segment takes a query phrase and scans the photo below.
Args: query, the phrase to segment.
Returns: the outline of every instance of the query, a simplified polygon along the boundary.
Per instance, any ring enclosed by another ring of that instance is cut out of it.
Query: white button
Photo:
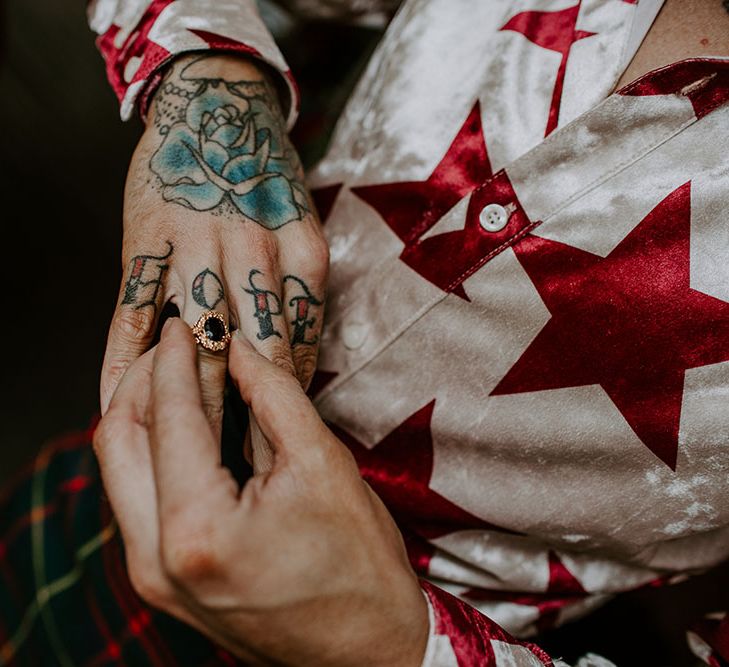
[[[346,348],[353,350],[359,349],[364,343],[367,337],[368,332],[368,328],[366,324],[359,322],[349,322],[344,325],[342,329],[342,340]]]
[[[509,215],[505,207],[498,204],[493,203],[484,207],[479,214],[479,221],[483,229],[489,232],[497,232],[502,230],[507,224]]]

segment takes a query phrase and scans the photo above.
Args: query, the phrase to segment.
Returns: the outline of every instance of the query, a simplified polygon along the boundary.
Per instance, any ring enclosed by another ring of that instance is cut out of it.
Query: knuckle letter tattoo
[[[302,293],[291,297],[288,303],[294,312],[291,322],[293,326],[293,333],[291,343],[292,347],[298,344],[311,345],[316,344],[319,339],[318,334],[307,340],[307,329],[315,327],[316,317],[309,317],[309,311],[312,306],[321,306],[322,302],[314,297],[305,282],[296,276],[290,275],[284,276],[284,283],[292,281],[300,287]]]
[[[225,292],[220,278],[212,271],[207,267],[194,278],[192,285],[192,295],[195,302],[203,308],[207,310],[214,310],[219,303],[225,299]]]
[[[315,335],[307,338],[307,331],[314,328],[317,320],[310,312],[311,308],[322,306],[323,302],[314,296],[308,286],[301,278],[291,275],[286,275],[283,280],[284,285],[288,282],[292,282],[300,292],[291,297],[288,302],[293,330],[292,337],[290,342],[292,347],[299,345],[315,345],[319,340],[319,336]],[[272,336],[282,337],[280,333],[275,329],[272,318],[283,314],[283,305],[281,300],[275,292],[261,288],[255,284],[254,277],[258,275],[263,276],[263,272],[257,269],[251,269],[248,278],[250,289],[243,287],[244,291],[252,296],[254,301],[254,316],[257,320],[259,329],[256,337],[260,340],[264,340]]]
[[[245,292],[253,296],[255,309],[254,316],[258,321],[259,331],[256,336],[260,340],[264,340],[272,336],[281,338],[281,334],[275,329],[272,320],[273,316],[279,315],[283,312],[281,300],[275,292],[257,287],[253,280],[255,275],[263,275],[261,271],[257,269],[252,269],[249,274],[248,280],[251,289],[243,288]],[[273,308],[270,306],[273,301]]]
[[[164,255],[159,256],[153,255],[139,255],[132,258],[130,262],[130,271],[129,276],[124,286],[124,294],[121,304],[126,305],[134,305],[137,310],[151,305],[156,311],[159,292],[164,276],[170,265],[166,262],[172,255],[175,246],[167,240],[168,252]]]
[[[220,78],[211,78],[202,64],[206,56],[188,63],[177,76],[168,75],[157,94],[155,122],[163,140],[150,160],[149,168],[161,181],[163,199],[199,211],[212,211],[233,216],[242,216],[272,230],[302,219],[309,213],[308,197],[299,175],[301,171],[299,159],[287,136],[285,124],[277,105],[276,94],[264,79],[231,81]]]

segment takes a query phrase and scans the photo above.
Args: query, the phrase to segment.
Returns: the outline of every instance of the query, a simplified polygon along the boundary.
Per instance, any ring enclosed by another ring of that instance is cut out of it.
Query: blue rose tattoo
[[[205,78],[197,66],[198,60],[189,64],[180,74],[180,87],[168,80],[163,85],[157,107],[172,121],[159,127],[165,138],[150,160],[150,168],[162,182],[164,199],[200,211],[214,210],[228,202],[242,215],[269,229],[276,229],[293,221],[301,220],[308,212],[307,196],[297,175],[298,159],[290,145],[273,93],[264,81],[229,81]]]

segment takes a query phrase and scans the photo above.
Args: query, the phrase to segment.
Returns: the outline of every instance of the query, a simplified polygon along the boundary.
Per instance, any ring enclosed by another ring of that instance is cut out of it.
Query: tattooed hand
[[[127,367],[151,345],[162,306],[169,301],[177,305],[184,320],[192,325],[204,311],[215,309],[224,313],[266,357],[293,373],[306,387],[315,369],[329,255],[314,208],[303,183],[303,173],[298,157],[289,141],[275,91],[265,73],[252,61],[233,56],[207,55],[182,57],[168,72],[155,95],[146,130],[131,161],[125,196],[123,260],[126,266],[119,301],[111,326],[101,381],[102,413],[106,410],[114,390]],[[205,409],[214,428],[220,429],[223,391],[227,364],[225,355],[198,351]]]

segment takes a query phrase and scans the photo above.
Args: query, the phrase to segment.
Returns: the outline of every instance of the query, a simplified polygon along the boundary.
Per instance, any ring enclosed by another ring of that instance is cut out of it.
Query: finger
[[[106,415],[99,424],[94,436],[94,444],[106,492],[111,504],[122,535],[130,580],[134,589],[146,602],[171,614],[200,631],[210,634],[216,642],[230,649],[232,645],[225,637],[211,631],[210,625],[198,618],[199,614],[190,611],[164,571],[160,557],[160,526],[157,496],[147,429],[145,422],[152,380],[154,350],[150,350],[131,366],[119,384]]]
[[[231,301],[235,306],[239,329],[261,354],[292,375],[296,373],[285,318],[285,309],[281,297],[281,276],[275,265],[276,259],[269,253],[262,253],[254,260],[246,247],[236,266],[250,266],[251,261],[258,261],[260,265],[266,264],[265,270],[254,268],[249,269],[239,290],[234,290]],[[273,459],[273,453],[269,444],[256,424],[255,416],[250,414],[250,441],[254,472],[258,473],[270,471]],[[227,275],[233,275],[234,267],[229,265]]]
[[[94,434],[94,447],[98,459],[105,488],[115,514],[128,549],[135,551],[146,562],[154,562],[158,540],[157,502],[145,418],[150,390],[154,351],[150,350],[131,365],[119,384],[105,416],[101,421]]]
[[[150,441],[161,523],[164,528],[165,516],[178,513],[183,507],[193,507],[201,500],[228,496],[234,499],[238,488],[228,472],[219,465],[219,447],[204,412],[198,380],[196,347],[190,328],[178,318],[171,318],[165,325],[155,355],[149,416],[150,426]]]
[[[281,296],[282,278],[273,258],[260,257],[254,258],[246,252],[236,260],[228,262],[225,269],[226,275],[231,286],[230,295],[230,306],[234,310],[239,329],[258,351],[274,363],[293,375],[295,373],[288,331],[284,315],[284,306]],[[236,282],[232,276],[238,277]]]
[[[274,449],[264,435],[259,425],[253,412],[249,409],[249,429],[246,440],[250,449],[250,461],[255,475],[269,473],[273,468],[275,457],[275,453]]]
[[[323,294],[325,281],[312,278],[307,281],[298,275],[285,274],[283,278],[283,299],[292,353],[292,357],[297,377],[302,387],[307,389],[315,372],[323,314],[324,301]]]
[[[136,254],[128,263],[128,267],[120,293],[119,302],[110,327],[102,369],[100,387],[101,412],[105,413],[116,387],[131,363],[146,351],[150,346],[154,337],[159,315],[165,296],[165,280],[174,246],[168,240],[166,251]]]
[[[197,359],[202,405],[216,440],[221,439],[224,395],[227,368],[227,351],[211,351],[197,345]],[[229,323],[228,306],[220,270],[206,268],[192,276],[186,276],[184,283],[189,287],[181,308],[181,316],[192,327],[204,313],[213,310],[221,313]]]
[[[295,378],[269,361],[254,349],[240,332],[236,332],[231,343],[229,359],[229,371],[244,401],[249,405],[262,433],[271,445],[277,458],[282,455],[289,459],[305,460],[313,455],[318,456],[330,439],[331,435]]]

